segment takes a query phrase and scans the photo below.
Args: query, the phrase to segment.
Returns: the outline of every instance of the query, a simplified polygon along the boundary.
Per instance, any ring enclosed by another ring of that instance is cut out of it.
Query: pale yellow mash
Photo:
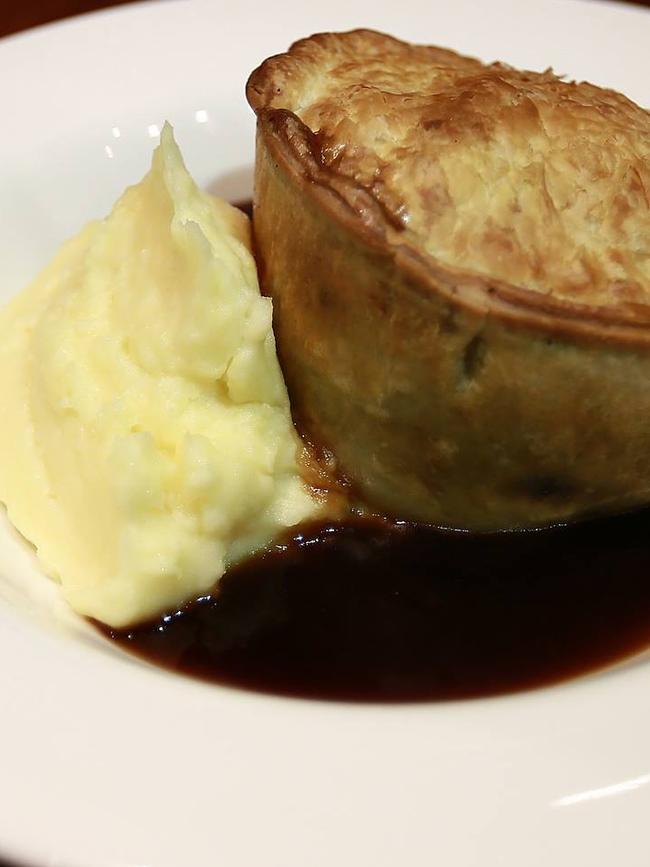
[[[63,247],[50,266],[0,313],[0,496],[14,525],[34,545],[46,571],[60,580],[64,594],[76,610],[118,628],[156,615],[210,590],[229,564],[268,544],[279,531],[316,513],[318,506],[299,476],[297,459],[299,445],[291,420],[286,390],[276,355],[270,300],[260,296],[247,218],[233,207],[200,191],[185,168],[170,127],[166,125],[150,171],[139,184],[128,189],[105,220],[91,223]]]

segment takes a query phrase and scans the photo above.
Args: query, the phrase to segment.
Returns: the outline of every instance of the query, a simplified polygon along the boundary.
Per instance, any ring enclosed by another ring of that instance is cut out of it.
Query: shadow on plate
[[[253,166],[249,165],[234,169],[219,176],[209,183],[206,188],[206,191],[213,195],[221,197],[232,203],[244,201],[251,198],[253,189]]]

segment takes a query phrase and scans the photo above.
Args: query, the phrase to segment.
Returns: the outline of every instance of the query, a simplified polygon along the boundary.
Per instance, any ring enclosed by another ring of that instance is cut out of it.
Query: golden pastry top
[[[334,181],[339,177],[370,195],[399,235],[399,242],[427,252],[440,265],[537,292],[555,300],[594,307],[614,307],[646,320],[650,303],[650,114],[617,92],[589,84],[563,81],[551,72],[520,71],[500,63],[488,65],[440,48],[408,44],[374,31],[320,34],[293,44],[288,53],[268,59],[249,79],[248,99],[257,113],[280,109],[296,115],[312,132],[318,160]]]

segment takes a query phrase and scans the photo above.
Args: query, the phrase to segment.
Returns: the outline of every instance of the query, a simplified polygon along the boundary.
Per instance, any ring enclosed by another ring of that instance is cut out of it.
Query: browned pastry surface
[[[402,228],[401,241],[425,250],[440,263],[582,303],[612,306],[647,304],[650,299],[650,115],[620,94],[585,83],[564,82],[549,71],[541,74],[520,71],[499,63],[488,66],[445,49],[410,45],[374,32],[360,31],[344,35],[326,34],[296,43],[288,54],[269,60],[252,80],[249,92],[254,107],[290,109],[312,130],[318,132],[319,162],[368,191],[381,205],[391,223]]]
[[[591,85],[563,82],[551,73],[520,72],[502,64],[485,65],[443,49],[410,45],[371,31],[317,35],[266,61],[249,79],[248,98],[258,115],[255,224],[263,283],[275,301],[278,342],[293,404],[311,434],[329,447],[372,504],[401,516],[478,528],[528,525],[605,509],[626,508],[650,500],[650,115],[620,94]]]

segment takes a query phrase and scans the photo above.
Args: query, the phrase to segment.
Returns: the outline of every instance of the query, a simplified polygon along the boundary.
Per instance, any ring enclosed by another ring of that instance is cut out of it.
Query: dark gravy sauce
[[[477,535],[408,524],[390,524],[374,519],[351,519],[341,524],[306,524],[276,547],[228,571],[215,592],[155,622],[124,632],[107,631],[121,646],[162,666],[207,680],[265,692],[314,698],[365,701],[419,701],[486,696],[546,685],[607,666],[650,646],[650,510],[540,530]]]

